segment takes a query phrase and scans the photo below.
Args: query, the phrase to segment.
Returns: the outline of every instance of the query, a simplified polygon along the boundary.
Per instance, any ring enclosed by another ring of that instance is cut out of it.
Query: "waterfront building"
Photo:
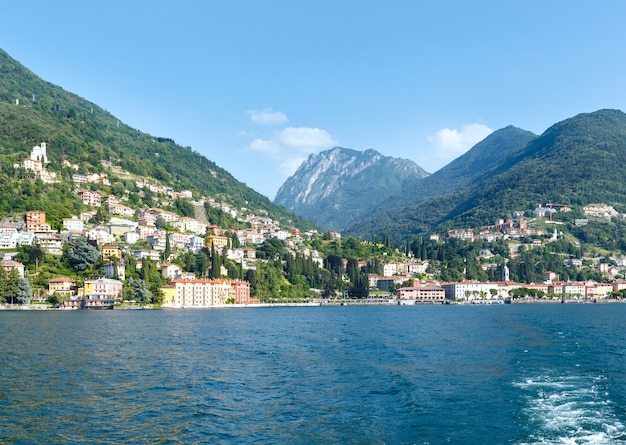
[[[499,291],[499,283],[471,281],[467,280],[465,281],[441,284],[445,292],[446,298],[450,300],[469,301],[480,299],[486,299],[493,298],[493,295],[498,295]]]
[[[445,300],[445,291],[441,285],[434,283],[429,283],[416,286],[397,289],[397,296],[400,301],[400,304],[416,304],[421,303],[444,304]]]
[[[69,296],[73,294],[75,289],[75,282],[72,278],[66,277],[56,277],[58,278],[53,278],[48,281],[48,294],[51,295],[59,294],[62,295]]]
[[[195,308],[210,307],[225,304],[229,302],[233,302],[239,304],[250,304],[250,286],[249,282],[241,280],[213,279],[173,279],[169,286],[163,288],[164,298],[162,306],[176,308]]]
[[[84,295],[93,294],[97,294],[113,296],[117,296],[121,293],[122,287],[122,281],[106,278],[101,278],[97,279],[85,280],[84,285]]]
[[[91,308],[110,307],[121,301],[122,282],[118,280],[107,278],[101,278],[93,280],[86,280],[80,296],[80,308]]]

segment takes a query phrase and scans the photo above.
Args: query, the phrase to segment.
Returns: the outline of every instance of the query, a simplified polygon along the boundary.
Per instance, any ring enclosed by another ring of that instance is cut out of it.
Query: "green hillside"
[[[78,163],[83,171],[100,172],[105,170],[101,160],[109,161],[134,175],[153,179],[178,190],[189,189],[199,194],[239,207],[244,207],[265,213],[278,220],[291,221],[298,227],[311,227],[311,224],[275,205],[267,198],[251,189],[214,163],[190,148],[180,146],[170,139],[148,135],[121,122],[108,112],[94,104],[41,79],[9,56],[6,52],[0,50],[0,185],[4,191],[13,190],[12,202],[0,205],[0,216],[11,210],[23,210],[29,191],[16,188],[13,164],[20,163],[29,153],[32,147],[43,141],[48,143],[48,157],[53,161],[47,170],[62,172],[61,160]],[[44,202],[52,199],[63,205],[62,213],[69,214],[72,203],[67,190],[55,185],[31,191],[31,206],[35,197]]]
[[[538,136],[530,132],[513,126],[509,126],[494,132],[463,155],[448,164],[430,176],[419,183],[417,188],[419,197],[422,200],[445,194],[463,187],[494,167],[499,165],[513,152],[524,146]]]
[[[602,110],[592,113],[582,114],[554,125],[523,147],[503,159],[501,163],[482,175],[460,190],[419,203],[378,214],[349,230],[350,233],[365,236],[372,234],[386,233],[395,238],[404,238],[411,235],[455,227],[474,227],[493,223],[496,218],[509,216],[516,210],[530,211],[540,204],[544,205],[549,201],[573,205],[582,205],[599,202],[609,204],[622,211],[626,202],[626,114],[616,110]]]

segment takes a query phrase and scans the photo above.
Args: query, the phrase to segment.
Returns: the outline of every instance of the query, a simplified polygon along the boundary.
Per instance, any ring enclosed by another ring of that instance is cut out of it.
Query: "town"
[[[4,254],[1,264],[7,280],[19,281],[19,298],[0,304],[3,309],[40,309],[54,307],[61,309],[128,307],[196,308],[259,305],[261,300],[251,295],[251,285],[244,275],[269,259],[257,257],[258,248],[271,239],[279,241],[290,254],[303,257],[317,268],[327,267],[325,256],[311,246],[311,240],[321,236],[317,230],[302,232],[294,227],[285,228],[267,216],[254,214],[246,209],[238,209],[210,198],[195,196],[191,190],[178,190],[144,178],[135,178],[109,161],[101,161],[102,166],[113,174],[134,180],[137,189],[158,196],[163,207],[167,207],[177,200],[186,200],[196,209],[213,208],[241,223],[242,228],[224,228],[210,222],[202,210],[196,219],[157,207],[129,207],[124,189],[104,196],[97,190],[97,185],[111,186],[108,173],[78,173],[80,166],[63,160],[62,165],[74,171],[71,178],[81,203],[88,209],[63,220],[57,231],[46,220],[46,213],[36,209],[26,211],[22,221],[14,218],[0,225],[0,249]],[[596,268],[607,278],[606,283],[590,279],[582,281],[561,280],[557,274],[546,270],[538,283],[517,283],[511,280],[506,262],[490,262],[491,251],[480,251],[484,270],[499,270],[500,280],[482,281],[467,279],[449,282],[438,281],[430,260],[396,249],[397,255],[386,257],[375,271],[367,261],[357,261],[359,271],[367,272],[367,298],[352,299],[344,289],[330,294],[311,288],[315,297],[306,299],[306,304],[436,304],[459,303],[487,304],[530,301],[559,302],[618,301],[626,287],[617,264],[597,263]],[[559,237],[558,223],[552,220],[555,212],[571,212],[571,206],[549,203],[534,210],[534,216],[546,219],[554,228],[550,234],[545,228],[531,228],[523,212],[514,212],[513,218],[477,229],[460,229],[447,231],[447,239],[493,242],[505,239],[514,258],[521,243],[514,240],[531,238],[530,246],[540,246]],[[38,270],[30,272],[17,258],[21,246],[35,247],[48,255],[59,257],[68,253],[68,247],[77,244],[80,240],[86,241],[88,248],[97,249],[102,275],[80,280],[67,276],[48,276],[45,285],[32,289],[32,281]],[[49,172],[46,167],[49,163],[46,142],[33,147],[29,157],[13,168],[22,168],[44,183],[53,184],[63,180],[54,172]],[[203,248],[237,265],[237,271],[230,270],[222,264],[203,266],[199,271],[191,272],[173,261],[176,254],[198,254]],[[126,277],[126,266],[132,257],[133,268],[140,269],[148,260],[156,265],[160,278],[157,298],[145,298],[145,283]],[[583,207],[583,215],[601,218],[622,217],[611,206],[597,204]],[[328,232],[329,240],[341,243],[341,233]],[[573,267],[582,265],[582,259],[567,259]],[[582,218],[572,221],[576,225],[585,225],[588,221]],[[429,240],[439,243],[441,235],[433,234]],[[342,271],[349,267],[348,260],[342,259]]]

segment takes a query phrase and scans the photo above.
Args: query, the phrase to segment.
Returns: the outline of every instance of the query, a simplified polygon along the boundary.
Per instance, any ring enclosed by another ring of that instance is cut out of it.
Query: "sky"
[[[577,114],[607,108],[626,110],[626,2],[622,0],[494,0],[490,1],[444,0],[178,0],[116,0],[98,1],[0,0],[2,15],[0,26],[0,47],[40,77],[97,104],[131,127],[155,136],[170,138],[210,159],[255,190],[272,199],[282,184],[309,155],[338,146],[359,150],[374,149],[387,156],[411,159],[431,174],[459,156],[493,131],[511,125],[540,134],[553,124]]]

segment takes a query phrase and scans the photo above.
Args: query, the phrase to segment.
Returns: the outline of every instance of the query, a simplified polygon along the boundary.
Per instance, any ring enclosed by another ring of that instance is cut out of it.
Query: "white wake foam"
[[[560,376],[542,375],[514,384],[525,392],[525,406],[521,414],[526,420],[531,434],[519,444],[626,444],[626,428],[616,415],[613,403],[605,389],[606,379],[602,376],[591,377],[573,376]]]

